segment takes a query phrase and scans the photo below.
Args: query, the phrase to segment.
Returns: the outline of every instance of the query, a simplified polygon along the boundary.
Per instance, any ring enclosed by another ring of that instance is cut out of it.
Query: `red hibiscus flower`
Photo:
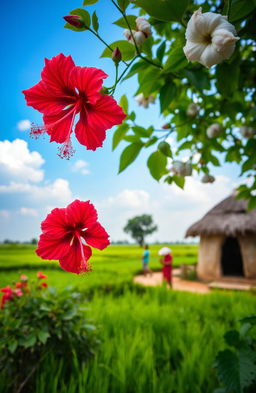
[[[97,212],[93,205],[88,201],[84,202],[76,200],[64,208],[56,208],[51,211],[41,225],[42,233],[39,240],[38,247],[36,251],[37,255],[44,259],[53,260],[59,260],[61,266],[64,270],[78,274],[90,270],[90,266],[88,261],[92,254],[90,246],[94,247],[101,250],[105,248],[110,244],[108,238],[109,236],[103,227],[97,221]]]
[[[71,142],[71,134],[74,129],[77,138],[79,142],[90,150],[94,150],[101,146],[106,136],[105,131],[115,125],[120,124],[126,116],[113,98],[109,96],[99,93],[102,87],[103,81],[107,76],[102,70],[92,67],[83,67],[75,66],[71,56],[66,57],[62,53],[50,60],[45,59],[45,66],[41,74],[42,80],[31,88],[23,91],[28,106],[31,106],[43,114],[44,127],[33,126],[31,130],[31,135],[37,137],[46,131],[51,137],[50,142],[54,141],[63,145],[59,150],[59,155],[69,159],[74,152]],[[78,114],[80,118],[74,127],[75,119]]]
[[[37,277],[40,279],[44,279],[48,278],[48,276],[41,272],[37,272]]]

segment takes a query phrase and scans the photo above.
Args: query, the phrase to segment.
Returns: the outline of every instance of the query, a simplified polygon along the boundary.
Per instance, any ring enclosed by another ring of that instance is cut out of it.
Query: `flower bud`
[[[151,34],[152,36],[151,26],[147,20],[143,17],[138,17],[136,20],[136,24],[138,31],[143,32],[147,39]]]
[[[155,102],[155,98],[152,96],[144,97],[143,93],[141,93],[135,97],[135,99],[137,103],[139,106],[143,106],[145,109],[148,108],[148,107],[150,103],[154,103]]]
[[[129,42],[133,44],[136,43],[136,45],[140,45],[143,44],[147,37],[146,36],[143,32],[139,31],[132,30],[132,35],[130,31],[130,30],[125,29],[123,34],[127,39]]]
[[[73,26],[77,28],[84,28],[85,26],[85,25],[81,16],[75,15],[68,15],[63,17],[66,22]]]
[[[250,138],[254,136],[256,133],[256,128],[251,127],[247,126],[241,126],[240,128],[240,132],[242,136],[246,138]]]
[[[191,117],[195,117],[199,112],[200,108],[196,105],[197,104],[191,103],[188,107],[186,112],[187,116]]]
[[[118,47],[116,47],[112,53],[112,59],[116,65],[119,64],[120,60],[121,62],[122,57],[121,53]]]
[[[217,136],[222,130],[221,124],[220,126],[218,123],[214,123],[208,127],[206,131],[207,135],[209,138],[213,138]]]
[[[234,51],[236,42],[240,38],[236,36],[235,27],[227,21],[227,17],[216,13],[210,12],[202,13],[201,6],[192,16],[187,25],[186,36],[187,41],[185,46],[183,49],[186,56],[189,61],[196,61],[209,68],[214,65],[219,63],[226,59],[230,58]]]
[[[163,129],[170,129],[170,125],[171,124],[167,123],[163,125],[162,128]]]
[[[100,94],[108,94],[109,91],[107,87],[103,86],[102,87],[100,91]]]
[[[213,183],[215,180],[214,176],[213,176],[209,174],[206,174],[202,177],[201,182],[204,183]]]

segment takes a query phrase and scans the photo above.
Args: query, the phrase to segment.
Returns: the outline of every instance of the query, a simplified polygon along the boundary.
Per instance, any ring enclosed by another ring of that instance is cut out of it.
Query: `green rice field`
[[[251,293],[225,291],[206,294],[194,294],[168,290],[164,287],[147,288],[132,284],[132,278],[141,268],[141,249],[136,246],[111,246],[103,252],[95,252],[93,258],[93,271],[89,274],[78,276],[61,271],[57,262],[45,262],[36,257],[33,246],[9,246],[0,247],[0,281],[2,287],[17,279],[20,273],[25,273],[32,279],[39,270],[49,275],[49,284],[60,288],[71,284],[84,294],[83,300],[90,308],[85,312],[99,328],[101,345],[95,358],[86,364],[79,363],[75,356],[69,360],[73,371],[70,376],[66,375],[64,363],[53,354],[43,363],[37,373],[34,393],[211,393],[219,386],[213,365],[217,352],[224,347],[223,334],[230,328],[239,327],[238,318],[255,313],[256,305],[256,297]],[[172,245],[175,266],[185,263],[195,263],[197,258],[197,245],[192,245]],[[159,270],[157,251],[160,245],[151,248],[151,267]],[[0,393],[5,393],[5,385],[0,383]]]

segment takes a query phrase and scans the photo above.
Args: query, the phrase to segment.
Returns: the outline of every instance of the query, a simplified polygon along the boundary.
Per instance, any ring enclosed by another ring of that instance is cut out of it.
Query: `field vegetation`
[[[0,273],[1,287],[16,280],[21,272],[32,278],[39,269],[47,274],[49,284],[60,289],[70,284],[81,292],[82,305],[86,305],[85,314],[98,328],[98,333],[101,343],[95,358],[86,363],[78,361],[75,354],[70,358],[67,371],[67,364],[53,352],[42,362],[36,373],[33,393],[201,393],[212,393],[219,385],[213,365],[217,352],[225,347],[223,336],[228,329],[234,329],[239,327],[238,319],[255,312],[256,298],[252,293],[231,292],[215,292],[204,295],[173,291],[169,291],[165,287],[151,288],[141,287],[132,283],[132,278],[141,268],[140,260],[142,249],[137,246],[112,246],[103,252],[95,252],[93,259],[93,270],[90,274],[79,276],[62,272],[57,262],[45,262],[36,257],[33,246],[1,246],[0,251]],[[196,263],[197,245],[173,245],[175,265]],[[159,246],[151,246],[151,268],[160,269],[157,254]],[[1,380],[0,393],[6,392],[6,381]]]

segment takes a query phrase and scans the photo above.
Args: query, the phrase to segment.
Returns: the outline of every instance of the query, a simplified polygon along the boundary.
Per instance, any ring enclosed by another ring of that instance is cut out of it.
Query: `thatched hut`
[[[188,228],[186,233],[186,237],[193,236],[200,236],[200,243],[198,263],[197,269],[198,277],[204,280],[214,280],[228,276],[237,276],[256,279],[256,209],[247,212],[247,200],[235,200],[234,196],[230,196],[215,206],[201,219]]]

